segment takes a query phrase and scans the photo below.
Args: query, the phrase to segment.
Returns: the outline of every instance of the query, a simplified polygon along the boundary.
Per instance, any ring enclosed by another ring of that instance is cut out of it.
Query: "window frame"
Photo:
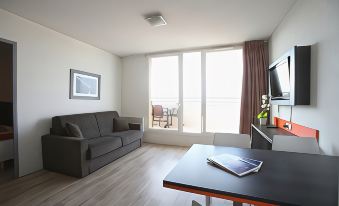
[[[214,134],[213,132],[207,132],[206,129],[206,94],[206,54],[210,52],[223,51],[232,50],[243,49],[243,44],[238,45],[226,46],[216,47],[202,48],[187,50],[183,50],[172,52],[157,53],[146,55],[148,62],[148,95],[148,130],[153,131],[170,133],[175,134],[184,134],[190,136],[204,136]],[[151,124],[149,126],[151,110],[150,104],[151,102],[151,71],[152,63],[151,58],[167,57],[171,56],[178,56],[178,72],[179,86],[178,88],[179,100],[178,100],[180,107],[178,115],[178,128],[175,130],[169,130],[164,128],[158,129],[160,128],[152,128]],[[192,53],[195,52],[201,52],[201,132],[199,133],[184,132],[183,129],[183,84],[183,53]]]

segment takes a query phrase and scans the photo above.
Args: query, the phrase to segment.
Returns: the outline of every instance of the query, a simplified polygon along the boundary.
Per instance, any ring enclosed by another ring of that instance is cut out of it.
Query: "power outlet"
[[[292,129],[292,125],[289,123],[285,123],[284,128],[289,129],[287,130],[291,130]]]

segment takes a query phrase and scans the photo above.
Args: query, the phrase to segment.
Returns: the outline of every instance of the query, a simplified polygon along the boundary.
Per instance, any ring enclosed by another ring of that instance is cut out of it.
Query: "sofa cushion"
[[[116,137],[120,137],[122,140],[123,146],[127,145],[131,143],[141,139],[143,137],[143,133],[142,131],[132,130],[127,130],[129,131],[115,132],[110,135],[112,135]]]
[[[87,140],[88,142],[88,148],[87,155],[87,159],[93,159],[97,157],[101,156],[119,148],[122,147],[122,142],[120,137],[108,136],[103,137],[94,138]]]
[[[98,124],[101,136],[106,136],[112,133],[113,131],[113,119],[119,117],[118,113],[115,111],[109,111],[107,112],[103,112],[95,113],[95,114]]]
[[[65,128],[68,136],[72,137],[76,137],[83,138],[83,135],[78,125],[67,122],[65,125]]]
[[[85,139],[86,138],[91,138],[98,137],[101,135],[100,134],[96,118],[94,114],[78,114],[74,115],[70,115],[53,117],[52,120],[52,130],[53,134],[64,136],[68,136],[65,129],[65,125],[67,122],[72,123],[78,125]]]
[[[120,117],[118,118],[114,118],[113,122],[114,124],[114,130],[112,131],[116,132],[120,132],[129,130],[129,118],[125,117]]]

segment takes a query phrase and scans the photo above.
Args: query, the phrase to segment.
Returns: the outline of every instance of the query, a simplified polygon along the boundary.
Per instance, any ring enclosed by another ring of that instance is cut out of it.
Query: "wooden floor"
[[[91,206],[95,205],[140,206],[190,206],[193,199],[203,204],[205,198],[202,196],[173,190],[162,187],[162,180],[176,164],[180,158],[184,155],[188,148],[148,144],[144,144],[142,147],[108,165],[84,178],[79,179],[43,170],[7,183],[0,186],[0,205],[20,205],[24,206],[33,205],[53,205],[57,206],[68,205],[72,206],[79,205]],[[233,205],[229,201],[212,198],[212,205]]]

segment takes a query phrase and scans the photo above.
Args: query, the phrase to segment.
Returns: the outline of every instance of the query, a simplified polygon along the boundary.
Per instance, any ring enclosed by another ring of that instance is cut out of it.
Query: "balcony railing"
[[[234,98],[228,97],[226,98],[207,98],[206,103],[206,132],[231,132],[236,133],[239,131],[240,107],[241,98]],[[184,109],[183,114],[183,131],[185,132],[200,133],[202,130],[202,117],[201,100],[198,98],[188,98],[184,99],[183,103],[183,107],[179,107],[179,104],[177,100],[172,98],[160,98],[151,100],[153,105],[162,105],[164,108],[173,109],[176,105],[177,109]],[[166,129],[177,130],[178,128],[178,117],[179,116],[175,115],[171,117],[172,119],[172,124]],[[167,123],[164,116],[164,122],[161,122],[160,127],[156,124],[152,126],[152,121],[150,124],[152,128],[160,128],[164,129]],[[152,114],[150,114],[150,120],[152,120]]]

